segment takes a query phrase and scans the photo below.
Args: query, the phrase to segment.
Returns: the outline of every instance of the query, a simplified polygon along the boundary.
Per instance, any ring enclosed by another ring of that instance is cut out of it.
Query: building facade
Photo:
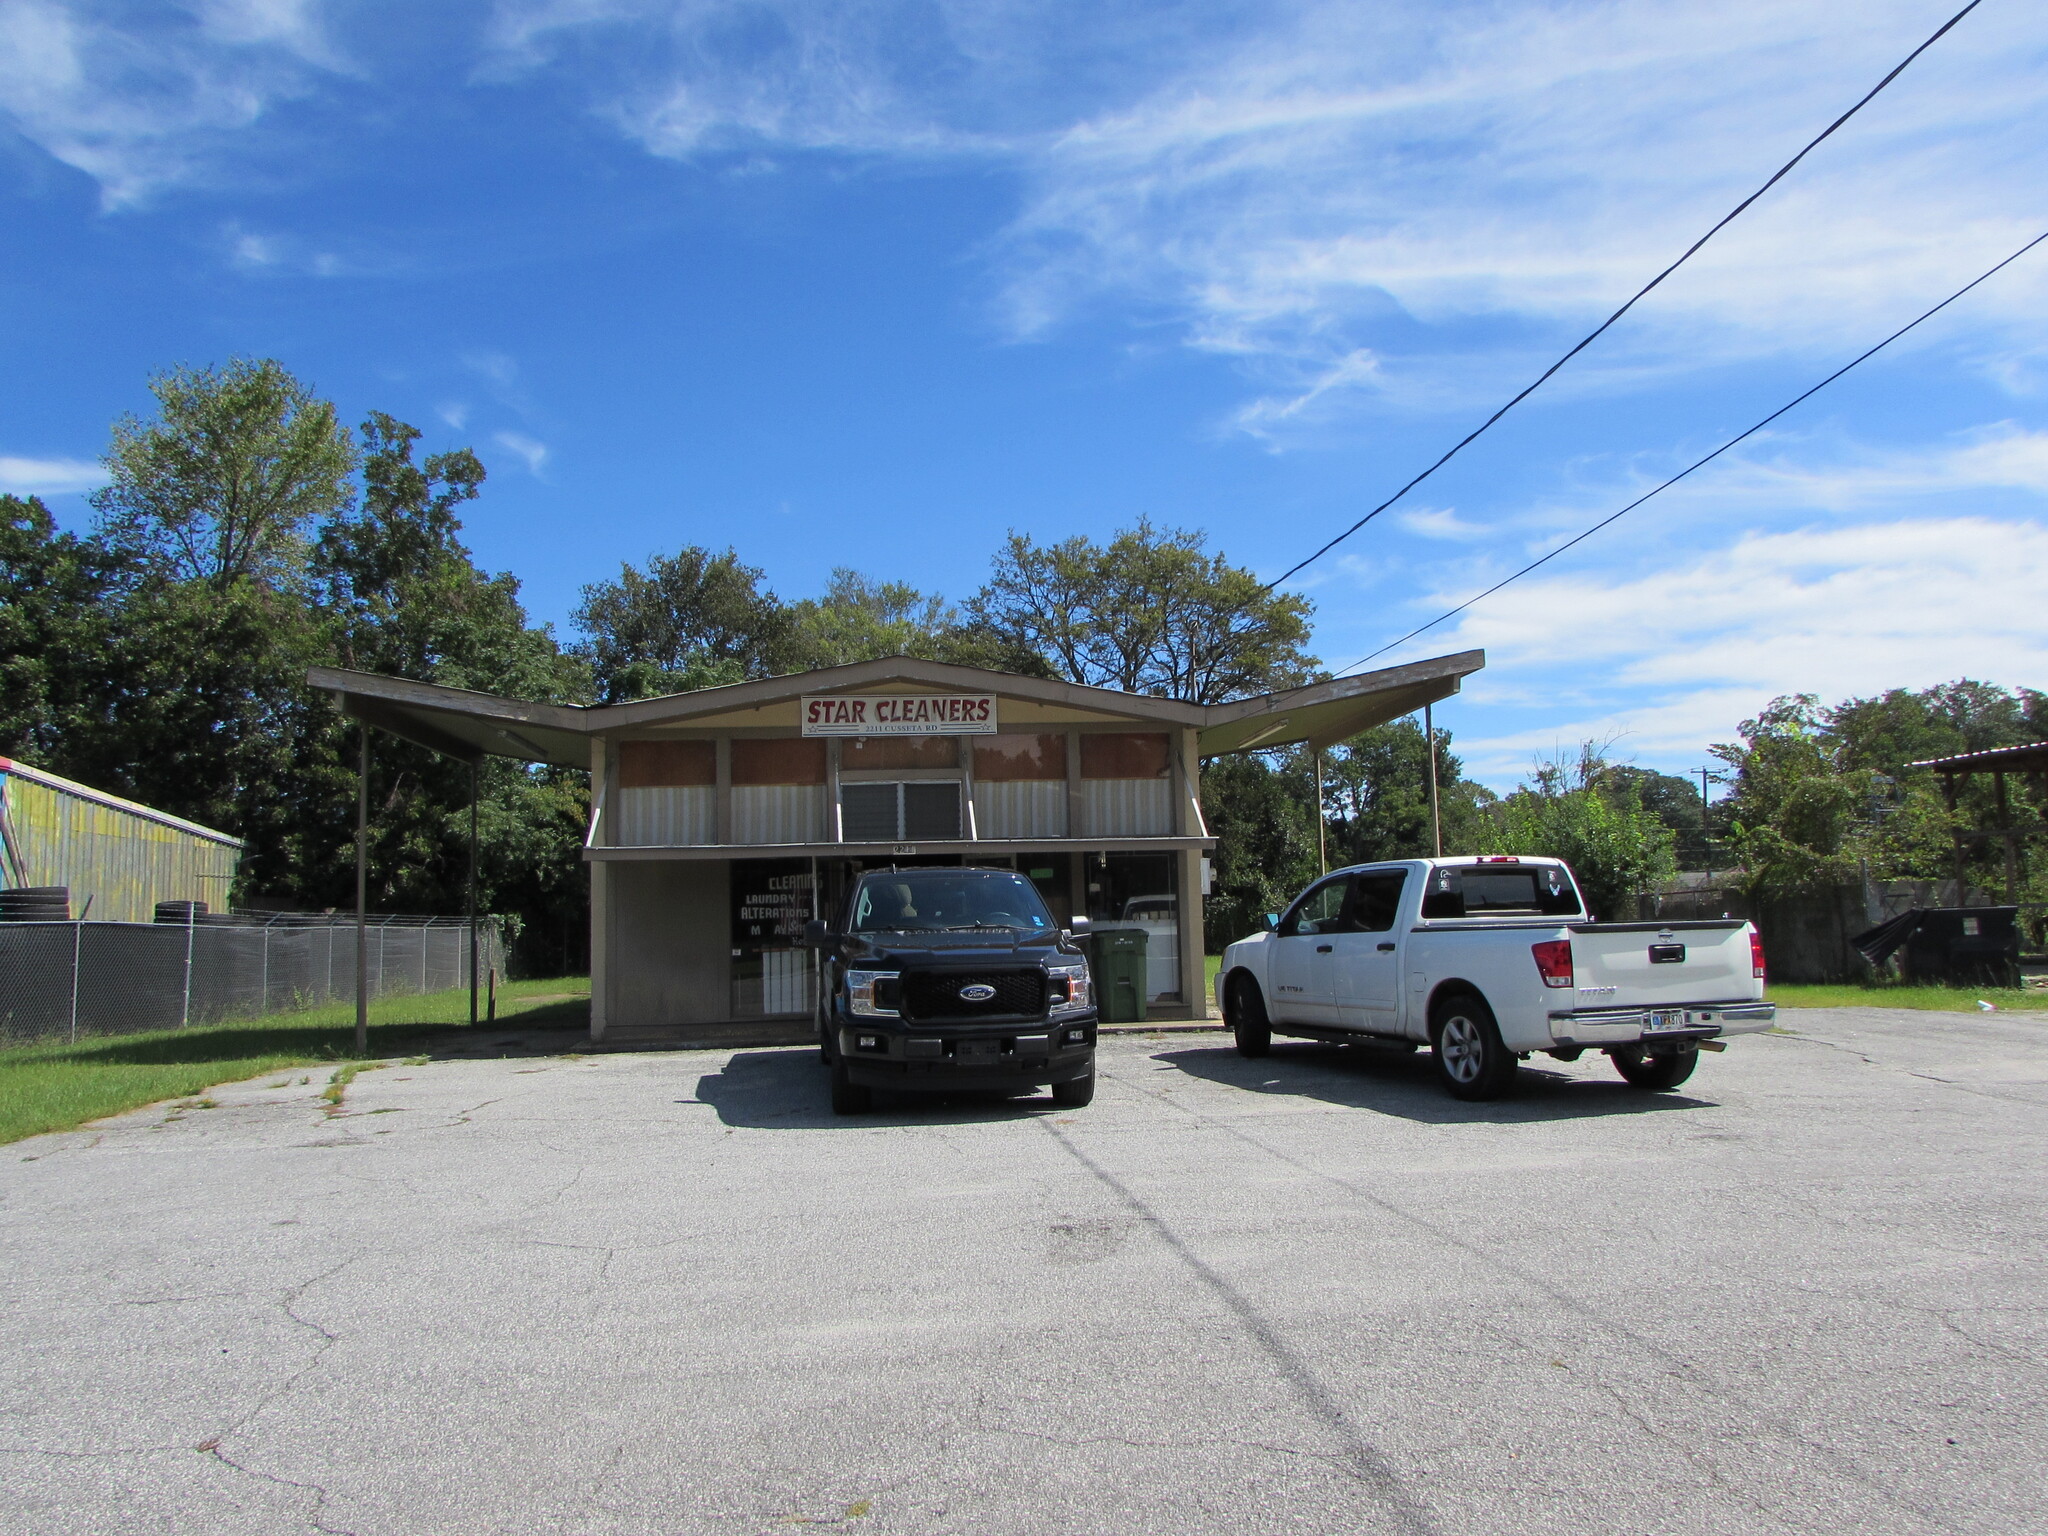
[[[323,668],[310,676],[366,724],[471,761],[487,753],[589,768],[593,808],[584,851],[592,872],[592,1033],[807,1024],[815,1004],[815,957],[796,943],[807,920],[830,909],[861,870],[887,864],[969,864],[1015,868],[1030,877],[1057,918],[1130,923],[1146,929],[1151,1016],[1205,1017],[1203,905],[1211,836],[1199,802],[1203,757],[1305,741],[1325,745],[1449,695],[1484,660],[1473,652],[1230,704],[1207,706],[898,657],[608,707],[542,705]]]

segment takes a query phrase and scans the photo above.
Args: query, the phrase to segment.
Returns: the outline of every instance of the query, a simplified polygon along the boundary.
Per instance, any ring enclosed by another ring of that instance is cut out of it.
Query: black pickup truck
[[[831,1070],[831,1107],[842,1115],[869,1110],[874,1088],[940,1091],[990,1090],[1019,1096],[1049,1084],[1056,1103],[1079,1108],[1092,1100],[1097,1018],[1086,959],[1054,921],[1029,879],[1010,869],[916,868],[865,872],[853,885],[836,919],[811,921],[804,943],[821,951],[824,976],[818,1023],[822,1059]]]

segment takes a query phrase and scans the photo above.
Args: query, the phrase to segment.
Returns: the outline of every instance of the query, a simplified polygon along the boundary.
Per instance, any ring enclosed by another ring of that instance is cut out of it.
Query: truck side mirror
[[[1068,931],[1072,933],[1084,933],[1090,930],[1091,920],[1086,915],[1076,914],[1069,920]]]
[[[814,918],[806,923],[801,941],[802,948],[822,949],[826,947],[829,941],[828,926],[824,920]]]
[[[1279,922],[1279,914],[1268,912],[1263,915],[1263,927],[1269,931],[1277,929]]]

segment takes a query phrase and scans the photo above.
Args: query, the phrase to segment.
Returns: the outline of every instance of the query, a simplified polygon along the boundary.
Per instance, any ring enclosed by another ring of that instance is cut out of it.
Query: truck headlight
[[[1050,1012],[1055,1016],[1084,1011],[1092,1006],[1092,993],[1089,972],[1085,964],[1055,966],[1048,968]]]
[[[893,971],[849,970],[847,974],[850,1012],[857,1015],[898,1017],[900,996],[900,973]]]

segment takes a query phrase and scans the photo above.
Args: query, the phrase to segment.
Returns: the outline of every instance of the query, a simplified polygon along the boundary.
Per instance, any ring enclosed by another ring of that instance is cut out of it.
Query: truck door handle
[[[1328,944],[1316,945],[1316,952],[1321,953],[1329,953],[1333,951],[1333,945]]]
[[[1393,952],[1398,946],[1392,942],[1382,942],[1377,945],[1378,952]]]

